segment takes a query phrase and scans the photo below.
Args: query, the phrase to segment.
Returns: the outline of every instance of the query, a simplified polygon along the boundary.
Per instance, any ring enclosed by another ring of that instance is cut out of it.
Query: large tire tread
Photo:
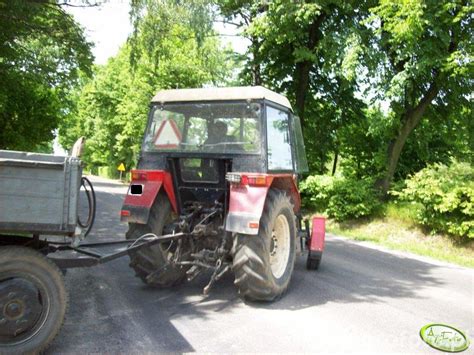
[[[130,257],[130,262],[129,266],[134,269],[136,277],[140,278],[144,283],[150,286],[160,288],[167,288],[175,286],[184,282],[186,278],[186,268],[170,268],[161,274],[161,276],[156,278],[148,277],[164,265],[166,261],[160,245],[156,245],[148,248],[143,248],[128,254]],[[126,239],[135,239],[144,234],[152,232],[158,235],[162,233],[165,222],[171,213],[171,206],[167,197],[164,193],[159,193],[155,202],[151,209],[148,224],[129,224],[129,229],[126,233]]]
[[[284,191],[274,189],[270,189],[268,193],[263,213],[260,222],[260,229],[258,235],[249,235],[237,234],[234,239],[233,254],[233,264],[232,269],[235,275],[235,279],[234,283],[237,287],[240,295],[246,299],[252,301],[274,301],[281,297],[286,291],[290,280],[294,265],[295,255],[295,245],[296,219],[293,212],[293,206],[289,198]],[[269,262],[269,250],[266,239],[270,238],[272,232],[273,222],[277,215],[282,209],[291,210],[290,227],[290,236],[293,240],[290,249],[290,257],[288,261],[289,264],[281,282],[277,282],[273,276]]]

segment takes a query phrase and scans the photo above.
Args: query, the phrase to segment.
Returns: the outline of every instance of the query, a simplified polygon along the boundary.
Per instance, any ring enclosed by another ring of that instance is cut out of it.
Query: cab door
[[[267,153],[267,170],[273,172],[294,172],[294,163],[290,135],[290,116],[288,112],[266,104],[266,131]]]

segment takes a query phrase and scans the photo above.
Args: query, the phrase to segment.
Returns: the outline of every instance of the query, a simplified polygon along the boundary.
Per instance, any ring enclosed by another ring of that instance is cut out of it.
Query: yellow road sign
[[[122,172],[126,170],[124,164],[122,163],[118,166],[117,170]]]

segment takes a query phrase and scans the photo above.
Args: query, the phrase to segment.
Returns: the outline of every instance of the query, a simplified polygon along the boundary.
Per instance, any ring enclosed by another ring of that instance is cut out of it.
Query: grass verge
[[[346,237],[355,240],[372,242],[392,249],[410,252],[418,255],[425,256],[467,267],[474,268],[474,241],[466,241],[462,243],[454,240],[449,236],[437,234],[431,235],[425,231],[414,222],[412,218],[414,209],[412,205],[388,204],[384,213],[371,219],[344,222],[338,223],[328,218],[327,225],[327,232]]]

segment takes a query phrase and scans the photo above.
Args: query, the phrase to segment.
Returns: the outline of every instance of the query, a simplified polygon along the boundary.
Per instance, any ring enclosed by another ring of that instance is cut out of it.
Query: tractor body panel
[[[125,198],[121,213],[121,220],[130,223],[146,224],[148,221],[150,210],[154,203],[159,192],[163,188],[169,199],[173,210],[177,213],[177,205],[171,176],[169,172],[161,170],[145,170],[132,170],[132,182],[129,187],[127,194]]]
[[[231,173],[229,179],[231,183],[230,188],[229,210],[226,220],[226,231],[252,235],[257,235],[259,230],[259,225],[266,199],[268,191],[271,187],[280,189],[286,191],[291,198],[294,206],[294,212],[298,214],[300,207],[300,196],[297,189],[295,176],[291,174],[263,174],[241,173]]]
[[[229,211],[226,220],[226,230],[230,232],[240,233],[254,235],[258,234],[260,220],[269,188],[269,186],[256,186],[231,184],[230,191]]]

